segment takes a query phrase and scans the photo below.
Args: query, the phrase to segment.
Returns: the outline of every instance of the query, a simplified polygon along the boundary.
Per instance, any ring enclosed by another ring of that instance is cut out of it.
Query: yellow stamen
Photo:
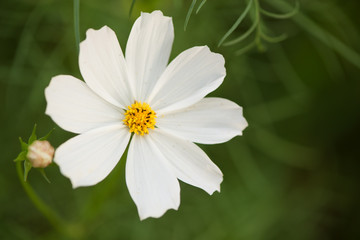
[[[124,124],[128,126],[130,132],[134,132],[136,134],[141,135],[148,134],[149,132],[148,128],[153,129],[154,129],[156,121],[155,118],[156,118],[156,114],[150,107],[147,103],[143,103],[136,101],[130,106],[128,106],[128,110],[125,113],[125,119],[123,120]]]

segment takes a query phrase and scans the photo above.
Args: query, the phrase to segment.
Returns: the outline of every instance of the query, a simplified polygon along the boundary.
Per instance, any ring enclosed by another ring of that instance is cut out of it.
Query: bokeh
[[[124,173],[125,157],[105,180],[95,186],[73,190],[69,180],[61,175],[55,163],[46,169],[51,184],[46,182],[38,171],[31,170],[28,180],[38,194],[68,222],[70,235],[65,235],[53,228],[34,206],[25,193],[16,174],[14,159],[20,151],[18,137],[28,138],[35,122],[38,126],[38,135],[44,135],[51,129],[56,127],[50,139],[55,148],[74,135],[59,128],[44,112],[46,105],[44,90],[54,75],[67,74],[80,78],[74,29],[73,1],[47,0],[1,0],[0,5],[0,104],[1,111],[0,176],[0,239],[195,239],[199,240],[224,239],[258,240],[305,239],[360,239],[360,197],[359,193],[360,173],[360,20],[358,10],[360,6],[359,1],[321,0],[301,0],[298,14],[288,19],[276,19],[265,16],[260,17],[264,28],[274,36],[285,33],[289,36],[284,41],[273,43],[263,42],[264,49],[260,52],[257,46],[240,55],[234,53],[253,40],[252,35],[243,43],[218,47],[219,41],[243,12],[248,0],[207,1],[197,14],[193,11],[185,32],[184,23],[192,0],[137,0],[129,18],[132,0],[88,0],[80,2],[80,40],[84,39],[87,28],[98,29],[106,24],[116,32],[121,45],[124,50],[132,24],[142,11],[147,12],[160,9],[168,16],[172,16],[175,28],[175,38],[171,59],[187,48],[200,45],[208,45],[212,51],[221,53],[225,57],[227,73],[224,83],[209,96],[226,97],[242,106],[249,125],[243,135],[223,144],[201,146],[225,174],[220,192],[210,196],[200,189],[181,183],[181,204],[178,211],[170,210],[162,218],[140,221],[135,206],[127,190]],[[262,7],[268,11],[280,13],[287,10],[286,6],[294,6],[295,0],[259,0]],[[252,20],[250,16],[244,20],[229,37],[228,41],[240,36],[251,26]]]

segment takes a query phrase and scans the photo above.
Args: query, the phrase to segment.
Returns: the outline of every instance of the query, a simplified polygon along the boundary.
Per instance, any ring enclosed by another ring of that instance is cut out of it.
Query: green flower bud
[[[36,140],[29,145],[27,154],[27,158],[30,162],[33,168],[44,168],[51,164],[54,154],[54,149],[48,141],[44,141]]]

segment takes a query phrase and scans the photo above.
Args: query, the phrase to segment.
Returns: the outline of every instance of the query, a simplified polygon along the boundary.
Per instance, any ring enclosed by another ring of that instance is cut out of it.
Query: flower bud
[[[27,158],[31,163],[33,167],[38,168],[44,168],[48,166],[52,161],[54,154],[54,149],[50,144],[48,141],[43,141],[35,140],[28,148]]]

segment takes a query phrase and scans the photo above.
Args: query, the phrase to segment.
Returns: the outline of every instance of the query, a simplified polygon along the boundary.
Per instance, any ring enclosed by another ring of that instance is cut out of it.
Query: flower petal
[[[79,64],[81,73],[85,81],[91,89],[104,99],[118,107],[125,108],[134,100],[130,90],[127,73],[125,60],[117,38],[114,32],[109,27],[105,26],[98,30],[89,29],[86,34],[86,38],[80,45]]]
[[[151,132],[151,138],[165,158],[170,163],[177,178],[191,185],[201,188],[211,195],[215,191],[220,191],[220,184],[223,180],[223,176],[220,170],[210,159],[204,152],[204,151],[195,144],[191,142],[177,138],[158,129],[155,131]]]
[[[211,52],[207,46],[201,47],[194,47],[183,52],[172,61],[166,69],[157,83],[148,101],[151,106],[157,113],[161,114],[187,107],[197,102],[209,93],[216,89],[222,82],[226,74],[226,71],[224,65],[224,59],[222,55]]]
[[[178,209],[180,202],[180,189],[178,181],[166,162],[162,155],[151,141],[150,134],[144,136],[134,135],[129,147],[126,166],[126,182],[131,196],[137,206],[140,218],[142,220],[149,217],[160,217],[169,209]]]
[[[124,115],[122,110],[105,101],[96,94],[83,82],[71,76],[65,75],[60,75],[52,78],[52,79],[49,85],[45,90],[45,95],[47,102],[46,114],[50,116],[60,127],[68,131],[76,133],[82,133],[98,127],[119,122]]]
[[[220,98],[204,98],[199,102],[185,109],[163,115],[158,116],[157,121],[157,127],[173,135],[190,141],[205,144],[212,144],[225,142],[238,135],[242,135],[242,131],[248,126],[247,122],[243,116],[242,108],[235,103],[226,99]]]
[[[129,75],[134,90],[135,88],[135,96],[137,101],[145,101],[147,98],[156,82],[167,66],[171,50],[174,37],[174,31],[171,17],[163,16],[162,11],[155,11],[151,13],[141,13],[141,16],[135,21],[128,39],[126,50],[126,59]]]
[[[130,134],[128,130],[124,125],[119,123],[120,124],[95,129],[72,138],[63,144],[56,150],[54,160],[59,166],[62,174],[70,179],[74,188],[81,186],[89,186],[94,185],[103,180],[113,169],[120,159],[130,139]]]

